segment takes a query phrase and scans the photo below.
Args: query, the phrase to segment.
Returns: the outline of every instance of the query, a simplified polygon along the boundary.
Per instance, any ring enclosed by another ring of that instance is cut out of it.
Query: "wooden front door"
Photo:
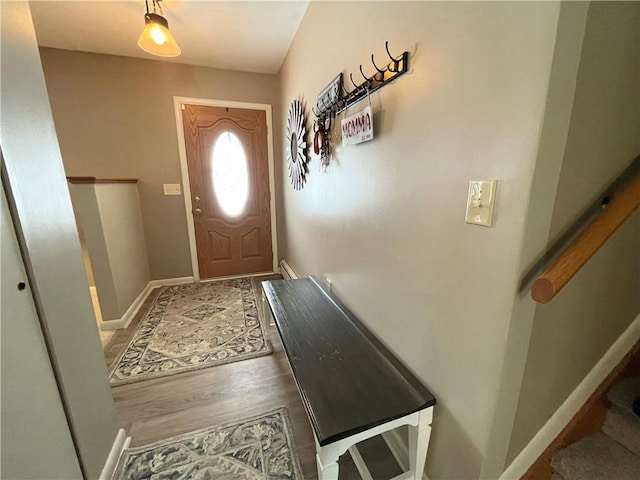
[[[207,278],[273,271],[273,266],[266,116],[266,111],[219,107],[184,105],[183,110],[183,122],[199,270],[201,278]]]

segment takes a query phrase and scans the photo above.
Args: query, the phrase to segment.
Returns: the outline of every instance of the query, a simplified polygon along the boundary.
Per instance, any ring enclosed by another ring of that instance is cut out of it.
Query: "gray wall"
[[[82,466],[87,477],[97,478],[115,439],[118,427],[92,305],[73,213],[50,108],[28,3],[22,2],[2,2],[2,23],[1,90],[2,116],[0,124],[2,149],[4,157],[3,182],[9,202],[14,208],[14,220],[34,298],[57,377]]]
[[[162,183],[181,183],[181,178],[173,100],[173,96],[179,96],[271,104],[275,120],[279,115],[277,76],[235,72],[155,61],[42,48],[41,53],[46,80],[66,173],[71,176],[93,176],[105,178],[138,178],[144,227],[152,279],[172,278],[192,275],[183,196],[163,196]],[[279,154],[278,143],[275,147],[275,156]]]
[[[557,409],[612,344],[640,312],[640,217],[637,211],[550,304],[536,306],[525,372],[522,383],[508,458],[513,459]],[[550,240],[555,237],[572,223],[575,219],[621,172],[640,152],[640,2],[593,2],[589,9],[565,151],[559,177],[554,208],[550,226]]]
[[[315,274],[331,277],[336,294],[424,381],[438,399],[427,469],[429,478],[478,478],[487,450],[500,381],[513,302],[519,275],[518,263],[547,92],[560,6],[556,3],[484,2],[329,2],[311,2],[280,73],[283,113],[291,101],[301,95],[310,107],[319,92],[340,70],[359,78],[358,65],[362,63],[367,73],[371,52],[381,64],[385,59],[384,40],[389,39],[392,51],[411,50],[412,72],[371,96],[377,138],[365,144],[336,149],[337,160],[322,174],[318,158],[312,155],[307,185],[297,192],[288,183],[286,165],[281,165],[282,189],[278,192],[280,253],[300,275]],[[486,228],[464,224],[464,211],[469,180],[499,180],[494,227]],[[321,40],[323,54],[314,55]]]
[[[555,199],[569,128],[580,58],[589,6],[589,2],[562,2],[560,9],[549,85],[535,168],[532,174],[532,185],[529,197],[525,228],[517,268],[522,278],[547,248]],[[529,288],[519,286],[513,287],[516,292],[506,343],[506,348],[494,416],[491,428],[486,458],[481,474],[483,478],[498,478],[504,470],[526,362],[536,306],[531,297]]]

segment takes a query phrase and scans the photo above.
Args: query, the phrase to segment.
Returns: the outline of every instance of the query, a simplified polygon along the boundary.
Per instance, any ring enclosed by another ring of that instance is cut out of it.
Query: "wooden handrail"
[[[569,281],[606,242],[613,234],[640,205],[640,175],[637,175],[625,189],[615,196],[607,207],[564,251],[555,262],[542,273],[534,282],[531,291],[531,296],[536,302],[545,304],[552,300]]]
[[[139,179],[135,178],[103,178],[89,177],[71,176],[67,176],[67,182],[74,184],[92,184],[115,183],[137,183]]]

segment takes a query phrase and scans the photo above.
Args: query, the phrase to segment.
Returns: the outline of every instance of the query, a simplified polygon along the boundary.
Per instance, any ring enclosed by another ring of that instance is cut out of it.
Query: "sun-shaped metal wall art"
[[[307,168],[307,146],[306,139],[307,135],[306,128],[306,121],[304,113],[304,108],[300,100],[294,100],[290,107],[287,121],[286,136],[287,143],[286,147],[289,176],[294,189],[298,190],[302,188],[306,180]]]

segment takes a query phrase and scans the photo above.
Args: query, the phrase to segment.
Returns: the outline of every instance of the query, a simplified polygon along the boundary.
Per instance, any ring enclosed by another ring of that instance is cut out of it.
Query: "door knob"
[[[202,212],[200,208],[196,208],[194,212],[195,215],[199,216]]]
[[[194,201],[195,203],[199,203],[201,199],[200,198],[199,196],[195,196]]]

